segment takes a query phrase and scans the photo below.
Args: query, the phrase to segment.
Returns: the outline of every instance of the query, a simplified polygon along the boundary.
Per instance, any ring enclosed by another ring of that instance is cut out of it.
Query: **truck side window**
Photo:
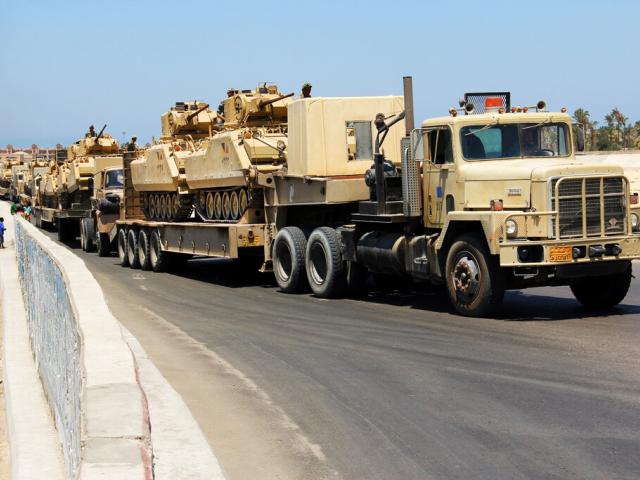
[[[440,129],[429,132],[429,144],[431,155],[432,163],[437,164],[453,163],[451,132],[447,127],[443,129]]]
[[[373,160],[373,154],[372,127],[370,121],[346,121],[346,135],[348,156],[348,160]]]

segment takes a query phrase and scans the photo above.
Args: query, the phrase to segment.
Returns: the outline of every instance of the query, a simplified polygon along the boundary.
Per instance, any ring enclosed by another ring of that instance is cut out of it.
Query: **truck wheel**
[[[275,239],[273,247],[273,270],[276,281],[281,290],[286,293],[297,293],[305,290],[308,286],[305,270],[305,258],[307,243],[307,239],[301,228],[291,226],[283,228],[279,231]]]
[[[80,241],[82,250],[86,252],[91,252],[93,249],[93,241],[91,233],[94,229],[93,220],[88,218],[83,218],[80,222]]]
[[[498,263],[491,255],[483,239],[476,235],[462,235],[452,245],[447,256],[446,265],[446,281],[449,295],[454,307],[459,314],[467,316],[481,316],[488,315],[500,305],[504,295],[504,278]]]
[[[157,230],[152,230],[150,237],[150,244],[149,249],[151,269],[155,272],[164,272],[168,270],[170,266],[170,252],[162,251],[161,246],[161,239]]]
[[[137,251],[138,255],[138,260],[141,269],[146,271],[151,270],[150,247],[149,234],[144,230],[140,230],[138,237],[138,247]]]
[[[346,270],[342,256],[338,234],[334,229],[327,227],[319,227],[312,232],[307,243],[305,262],[308,281],[312,291],[317,296],[323,298],[333,298],[341,296],[346,288]]]
[[[109,237],[109,234],[105,233],[96,232],[96,246],[97,252],[100,257],[106,257],[110,256],[111,250],[111,241]]]
[[[630,287],[632,276],[632,272],[631,263],[629,262],[627,269],[623,272],[607,275],[586,277],[575,280],[570,286],[571,290],[578,301],[587,307],[594,309],[608,309],[620,303],[625,297]]]
[[[121,229],[118,233],[117,240],[117,245],[118,255],[120,262],[121,266],[125,267],[129,267],[129,261],[127,249],[127,235],[125,229]]]
[[[137,233],[134,229],[130,229],[127,234],[127,255],[130,268],[136,269],[140,268],[140,264],[138,254],[138,238]]]

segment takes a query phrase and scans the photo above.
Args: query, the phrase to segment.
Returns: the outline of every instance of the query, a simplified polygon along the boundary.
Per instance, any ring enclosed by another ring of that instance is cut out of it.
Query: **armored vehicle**
[[[149,148],[139,153],[137,157],[131,164],[131,178],[136,190],[143,193],[141,199],[144,204],[144,211],[148,218],[181,221],[188,219],[193,209],[193,194],[186,182],[184,160],[188,156],[201,152],[207,139],[219,128],[218,121],[219,115],[210,109],[207,103],[196,101],[191,102],[179,102],[161,116],[162,132],[161,139]]]

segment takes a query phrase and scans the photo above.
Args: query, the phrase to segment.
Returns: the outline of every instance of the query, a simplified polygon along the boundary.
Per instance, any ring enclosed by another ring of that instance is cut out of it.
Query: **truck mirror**
[[[579,152],[585,152],[585,134],[584,125],[580,123],[573,123],[574,127],[576,142],[576,150]]]
[[[411,132],[411,151],[412,157],[414,161],[425,161],[424,149],[424,145],[423,140],[424,133],[421,129],[416,129]]]

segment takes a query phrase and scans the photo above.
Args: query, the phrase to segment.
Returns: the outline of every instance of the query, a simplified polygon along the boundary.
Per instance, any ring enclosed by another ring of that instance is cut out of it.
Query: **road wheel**
[[[574,281],[570,286],[571,290],[578,301],[587,307],[594,309],[608,309],[620,303],[626,296],[630,287],[632,277],[632,273],[631,262],[623,272],[607,275],[580,278]]]
[[[240,214],[240,204],[237,190],[230,193],[230,216],[232,220],[236,220],[239,218]]]
[[[214,200],[214,195],[211,191],[206,194],[206,208],[205,212],[206,214],[206,218],[210,220],[214,218],[215,217]]]
[[[162,251],[161,244],[161,239],[157,230],[153,230],[150,235],[150,239],[149,254],[151,267],[154,272],[163,272],[168,270],[170,266],[170,252]]]
[[[137,232],[133,229],[129,229],[127,236],[127,254],[130,268],[136,269],[140,268],[140,265],[138,253],[138,237]]]
[[[178,216],[180,209],[180,202],[177,194],[173,193],[171,197],[172,205],[171,218],[175,220]]]
[[[224,192],[222,195],[222,218],[228,221],[231,217],[231,215],[230,196],[228,192]]]
[[[220,192],[216,192],[214,195],[214,218],[218,220],[222,219],[223,215],[222,200],[222,196]]]
[[[138,235],[138,260],[141,269],[146,271],[151,270],[150,247],[149,235],[145,230],[141,229]]]
[[[94,248],[94,240],[93,233],[95,230],[95,221],[91,218],[86,218],[81,220],[81,222],[84,222],[85,240],[85,252],[92,252]]]
[[[87,240],[86,230],[85,219],[81,219],[80,224],[80,246],[83,251],[88,251],[86,245],[86,238]]]
[[[452,245],[447,256],[445,272],[448,292],[454,307],[459,314],[467,316],[481,316],[488,315],[500,305],[504,295],[504,276],[496,259],[492,257],[483,239],[476,235],[462,235]]]
[[[346,288],[346,271],[340,248],[340,243],[338,235],[334,229],[327,227],[321,227],[314,230],[308,239],[305,260],[307,276],[311,289],[316,296],[323,298],[333,298],[342,295]]]
[[[156,196],[152,194],[147,195],[148,203],[148,208],[147,206],[148,214],[149,218],[154,219],[155,219],[156,215]]]
[[[106,257],[110,256],[111,248],[111,242],[108,234],[106,233],[96,232],[96,248],[97,252],[100,257]]]
[[[273,270],[276,281],[281,290],[286,293],[295,293],[300,292],[308,288],[308,283],[305,270],[305,257],[307,244],[307,240],[302,230],[297,227],[290,226],[284,228],[279,231],[275,239],[273,247]]]
[[[244,188],[240,190],[239,196],[239,200],[240,216],[242,216],[246,210],[248,205],[248,197],[246,189],[244,189]]]
[[[121,266],[125,267],[129,267],[129,261],[127,249],[127,234],[125,229],[119,229],[117,237],[117,245],[118,255],[120,262]]]

